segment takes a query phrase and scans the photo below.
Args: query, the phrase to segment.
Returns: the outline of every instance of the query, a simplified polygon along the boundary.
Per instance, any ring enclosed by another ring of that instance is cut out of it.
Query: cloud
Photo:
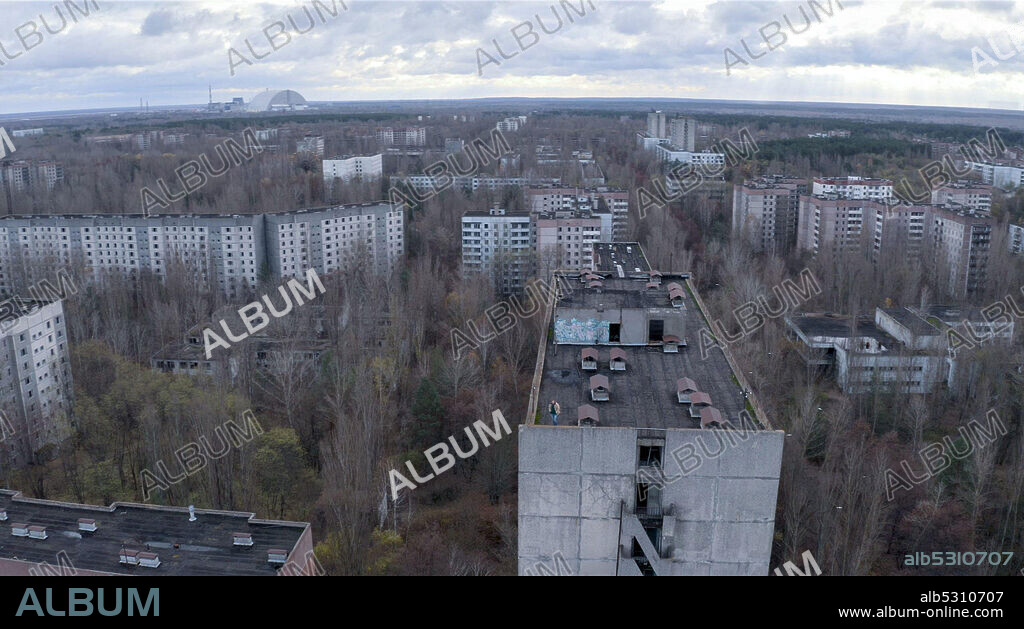
[[[13,59],[0,56],[0,108],[5,112],[129,105],[144,97],[154,104],[205,103],[206,86],[212,83],[216,100],[251,95],[267,87],[293,88],[312,100],[521,96],[696,96],[704,98],[873,102],[971,106],[982,92],[986,101],[1022,101],[1019,80],[1024,52],[974,75],[970,49],[980,47],[991,55],[989,37],[998,42],[1010,25],[1024,23],[1022,2],[939,2],[824,0],[806,2],[663,0],[641,1],[584,0],[516,1],[356,1],[320,0],[319,15],[312,1],[201,0],[175,3],[100,2],[100,9],[25,51],[14,29],[53,7],[44,3],[3,3],[0,43]],[[759,29],[774,33],[779,25],[786,43],[758,59],[750,59],[742,43],[756,55],[767,50]],[[725,72],[724,49],[734,50],[748,61]],[[228,51],[233,48],[252,60],[230,72]],[[499,59],[478,75],[478,49]],[[279,30],[275,23],[285,24],[287,36],[279,35],[275,51],[265,33]],[[811,16],[816,4],[818,16],[803,33],[792,32],[805,26],[800,9]],[[534,32],[519,47],[512,28]],[[552,31],[558,14],[563,24],[552,34],[542,32],[537,16]],[[314,26],[303,35],[295,31],[309,25],[303,6],[315,17]],[[339,10],[336,18],[325,12],[333,6]]]

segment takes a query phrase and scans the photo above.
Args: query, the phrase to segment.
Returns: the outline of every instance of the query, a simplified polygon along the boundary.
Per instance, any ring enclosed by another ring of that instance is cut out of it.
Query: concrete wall
[[[519,434],[519,574],[537,573],[539,564],[554,572],[560,561],[575,575],[616,575],[620,533],[620,506],[632,514],[636,494],[637,430],[630,428],[520,425]],[[666,478],[679,477],[663,489],[662,507],[675,506],[671,557],[662,561],[662,568],[674,575],[768,575],[783,441],[783,432],[750,432],[742,442],[733,431],[734,446],[715,437],[723,431],[666,430],[664,465]],[[619,558],[618,574],[637,573],[635,562]]]
[[[556,313],[554,321],[555,342],[565,344],[582,344],[591,345],[596,343],[607,344],[609,337],[609,325],[613,323],[620,324],[620,337],[618,345],[648,345],[649,320],[659,319],[664,321],[664,334],[677,336],[686,340],[685,317],[683,310],[669,307],[653,309],[629,309],[607,308],[602,310],[578,308],[574,309],[560,308]]]

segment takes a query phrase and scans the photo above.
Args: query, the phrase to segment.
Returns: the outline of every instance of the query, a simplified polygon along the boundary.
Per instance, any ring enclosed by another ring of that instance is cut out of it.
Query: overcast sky
[[[803,2],[665,0],[658,2],[596,0],[410,2],[346,0],[321,0],[261,2],[227,0],[164,2],[89,0],[89,16],[82,15],[85,0],[76,0],[73,12],[65,2],[0,2],[0,113],[137,105],[141,97],[153,105],[205,103],[210,83],[217,101],[251,97],[263,88],[296,89],[309,100],[430,99],[500,96],[549,97],[681,97],[750,100],[789,100],[1021,108],[1024,101],[1024,2],[919,2],[842,0]],[[274,50],[263,29],[276,36]],[[770,37],[770,52],[759,29]]]

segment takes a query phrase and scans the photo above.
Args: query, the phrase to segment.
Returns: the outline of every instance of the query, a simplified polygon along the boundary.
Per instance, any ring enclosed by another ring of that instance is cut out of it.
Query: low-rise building
[[[851,316],[832,313],[796,313],[786,317],[788,333],[810,372],[834,377],[842,391],[851,394],[889,388],[908,393],[929,393],[942,383],[952,387],[970,360],[970,356],[958,352],[952,332],[968,339],[984,338],[1007,345],[1013,338],[1013,322],[991,322],[977,308],[934,305],[921,308],[877,308],[873,316]]]
[[[120,502],[107,507],[25,497],[19,492],[0,489],[0,520],[9,525],[0,549],[0,576],[62,575],[73,576],[315,576],[323,572],[314,555],[310,523],[258,519],[251,513]],[[64,558],[70,565],[63,564],[57,557]]]

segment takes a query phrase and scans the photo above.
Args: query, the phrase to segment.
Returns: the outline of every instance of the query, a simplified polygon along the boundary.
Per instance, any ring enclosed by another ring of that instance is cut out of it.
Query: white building
[[[34,128],[32,129],[27,129],[13,130],[12,133],[13,137],[24,137],[40,135],[44,134],[44,128]]]
[[[1009,224],[1008,229],[1008,247],[1011,252],[1017,254],[1024,253],[1024,226]]]
[[[57,443],[66,436],[65,413],[69,411],[72,387],[68,342],[62,301],[58,299],[49,303],[16,299],[0,303],[0,312],[9,313],[4,321],[0,322],[0,409],[14,426],[14,436],[7,435],[0,446],[10,458],[10,465],[19,466],[29,462],[32,454],[47,444]],[[14,315],[20,315],[14,320],[8,318]]]
[[[376,129],[375,136],[378,142],[384,146],[398,145],[413,146],[425,146],[426,142],[426,128],[422,127],[395,128],[389,127],[385,127]]]
[[[1024,167],[1004,163],[990,162],[979,162],[967,161],[966,163],[972,170],[980,175],[984,183],[989,184],[1001,189],[1014,189],[1024,185]]]
[[[958,182],[945,184],[931,191],[931,203],[938,205],[957,204],[978,211],[987,213],[991,211],[992,191],[992,186],[988,185],[969,182]]]
[[[502,120],[497,123],[496,126],[497,131],[502,132],[513,132],[517,131],[525,125],[527,121],[527,116],[518,116],[516,117],[509,117]]]
[[[404,208],[393,208],[387,203],[366,203],[264,215],[266,219],[267,260],[270,268],[276,275],[302,277],[310,267],[322,274],[356,266],[364,261],[369,262],[374,273],[387,274],[393,271],[404,252]]]
[[[485,212],[467,212],[462,218],[462,262],[464,275],[489,274],[494,278],[496,288],[502,293],[509,294],[521,291],[533,273],[534,253],[536,239],[530,212],[509,212],[499,207]]]
[[[881,179],[875,179],[851,176],[838,178],[813,178],[812,183],[812,189],[811,194],[815,196],[823,196],[834,195],[843,199],[884,201],[893,197],[893,188],[891,180]]]
[[[327,159],[323,160],[322,165],[325,183],[330,187],[335,179],[340,179],[344,184],[355,180],[366,181],[378,179],[383,176],[382,161],[382,154],[367,156],[349,156]]]
[[[49,275],[69,264],[80,265],[93,281],[102,282],[108,275],[134,277],[147,272],[163,278],[178,270],[229,297],[238,297],[257,285],[264,264],[276,276],[303,276],[310,266],[323,274],[369,258],[374,272],[389,273],[404,252],[404,209],[382,202],[338,206],[274,214],[142,216],[138,215],[1,217],[0,227],[0,290],[14,294],[25,279],[42,274]]]
[[[560,211],[593,211],[605,209],[612,213],[612,233],[604,238],[605,242],[621,242],[627,240],[629,199],[629,192],[625,190],[605,187],[587,188],[571,188],[557,186],[531,187],[527,191],[531,211],[541,213]]]
[[[709,151],[695,152],[676,149],[666,142],[655,145],[654,149],[659,159],[663,162],[677,162],[685,164],[689,164],[698,165],[706,167],[714,167],[713,170],[717,170],[724,167],[726,162],[724,154]]]

